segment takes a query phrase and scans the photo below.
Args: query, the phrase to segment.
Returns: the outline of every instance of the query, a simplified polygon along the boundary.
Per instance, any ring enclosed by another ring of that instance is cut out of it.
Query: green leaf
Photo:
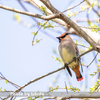
[[[32,34],[37,35],[37,32],[32,32]]]
[[[89,14],[90,12],[91,11],[93,7],[91,6],[88,12]]]
[[[32,97],[31,97],[29,98],[28,99],[28,100],[32,100]]]
[[[80,4],[81,11],[84,11],[84,7],[81,5]]]
[[[100,59],[97,60],[100,62]]]
[[[67,15],[69,18],[73,16],[73,13],[69,11],[67,11]]]
[[[92,48],[91,44],[90,47],[91,48]]]
[[[78,42],[76,39],[76,44],[77,46]]]
[[[21,21],[20,17],[18,13],[16,13],[15,12],[14,17],[18,22],[22,22]]]
[[[91,9],[92,11],[93,6],[97,4],[96,0],[91,4],[89,11],[87,12],[90,13]]]
[[[100,82],[99,78],[98,80],[97,78],[97,82]]]
[[[88,74],[93,77],[94,76],[96,75],[94,74]]]
[[[51,19],[51,21],[54,21],[54,19]]]
[[[84,46],[82,42],[80,43],[83,47]]]
[[[52,56],[53,58],[63,64],[63,62],[60,58]]]
[[[1,86],[0,91],[2,91],[2,87]]]
[[[6,92],[6,89],[4,89],[4,92]]]
[[[82,64],[83,65],[84,65],[83,61]]]
[[[46,7],[41,6],[40,8],[44,13],[42,14],[47,15],[47,12]]]
[[[7,84],[8,81],[7,80],[3,81]]]
[[[99,68],[100,66],[100,65],[96,64]]]
[[[44,25],[42,23],[38,22],[38,25],[42,27]]]
[[[36,39],[36,43],[39,43],[41,39]]]

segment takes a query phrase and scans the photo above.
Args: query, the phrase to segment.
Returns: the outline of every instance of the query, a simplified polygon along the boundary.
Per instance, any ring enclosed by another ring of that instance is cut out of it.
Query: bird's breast
[[[70,49],[66,49],[64,46],[61,51],[61,55],[62,59],[64,62],[64,63],[68,63],[70,61],[75,57],[76,57],[76,53],[72,52],[74,51]],[[77,64],[78,66],[78,61],[75,62],[74,60],[72,63],[68,65],[69,67],[74,68]]]

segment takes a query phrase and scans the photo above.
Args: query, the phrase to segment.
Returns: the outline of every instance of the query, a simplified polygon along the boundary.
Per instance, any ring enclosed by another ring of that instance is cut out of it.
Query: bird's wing
[[[78,59],[81,66],[81,69],[83,73],[83,70],[81,62],[81,58]],[[79,51],[77,47],[76,48],[76,55],[79,56]]]

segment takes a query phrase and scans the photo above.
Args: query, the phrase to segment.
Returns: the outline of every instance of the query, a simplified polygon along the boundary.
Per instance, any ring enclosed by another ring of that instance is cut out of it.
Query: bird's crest
[[[66,35],[70,34],[66,32],[64,33],[59,37],[62,38],[66,37]]]
[[[59,40],[60,43],[66,36],[66,35],[70,34],[66,32],[64,33],[59,37],[55,37]],[[70,38],[70,37],[69,36],[69,38]]]

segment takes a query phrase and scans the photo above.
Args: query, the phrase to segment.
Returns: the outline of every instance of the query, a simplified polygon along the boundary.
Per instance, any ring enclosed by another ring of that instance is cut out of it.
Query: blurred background
[[[46,21],[42,20],[28,16],[5,10],[0,8],[0,71],[3,75],[4,77],[13,82],[21,86],[30,81],[43,75],[53,71],[61,67],[62,67],[62,65],[59,61],[55,60],[57,56],[59,59],[60,57],[58,51],[58,49],[59,41],[55,38],[61,35],[63,33],[67,31],[64,27],[54,22],[50,21],[49,22],[54,26],[56,27],[52,28],[45,28],[47,29],[41,28],[38,32],[39,27],[38,22],[43,23]],[[88,74],[93,74],[93,72],[97,72],[97,66],[96,64],[100,65],[98,61],[100,59],[100,55],[99,53],[97,57],[94,61],[89,67],[83,66],[83,72],[82,74],[84,78],[81,82],[78,82],[75,75],[71,69],[72,74],[71,78],[67,71],[68,70],[62,70],[46,77],[31,84],[24,88],[23,91],[49,91],[49,87],[56,87],[57,85],[61,88],[64,88],[66,83],[68,87],[75,87],[80,89],[80,91],[90,91],[90,88],[94,86],[96,81],[100,78],[100,74],[99,73],[97,74],[93,77]],[[63,13],[68,16],[79,25],[84,27],[88,27],[90,24],[100,26],[100,23],[96,23],[100,17],[93,9],[89,12],[90,8],[83,11],[81,10],[84,9],[87,4],[84,1],[83,3],[79,5],[70,11]],[[41,14],[43,13],[31,4],[29,2],[22,0],[0,0],[0,4],[6,6],[21,10],[26,10],[37,14]],[[82,1],[80,0],[50,0],[50,1],[54,7],[58,9],[59,11],[63,11],[80,3]],[[84,65],[89,65],[97,53],[93,51],[81,57],[82,63]],[[3,80],[1,78],[0,83],[0,87],[2,91],[5,89],[8,91],[12,90],[16,90],[16,88],[11,84],[7,83]],[[90,48],[90,46],[83,38],[78,36],[79,35],[71,34],[72,39],[79,44],[83,45]],[[100,13],[100,0],[88,0],[91,4],[95,1],[97,2],[93,8]],[[39,43],[37,43],[32,46],[33,36],[35,35],[31,33],[38,31],[37,35],[36,34],[35,40],[40,39]],[[84,47],[78,45],[78,46],[80,53],[84,52],[85,51],[89,49]],[[58,89],[58,91],[67,91],[64,89]],[[96,33],[95,31],[95,35],[100,33],[100,30]]]

